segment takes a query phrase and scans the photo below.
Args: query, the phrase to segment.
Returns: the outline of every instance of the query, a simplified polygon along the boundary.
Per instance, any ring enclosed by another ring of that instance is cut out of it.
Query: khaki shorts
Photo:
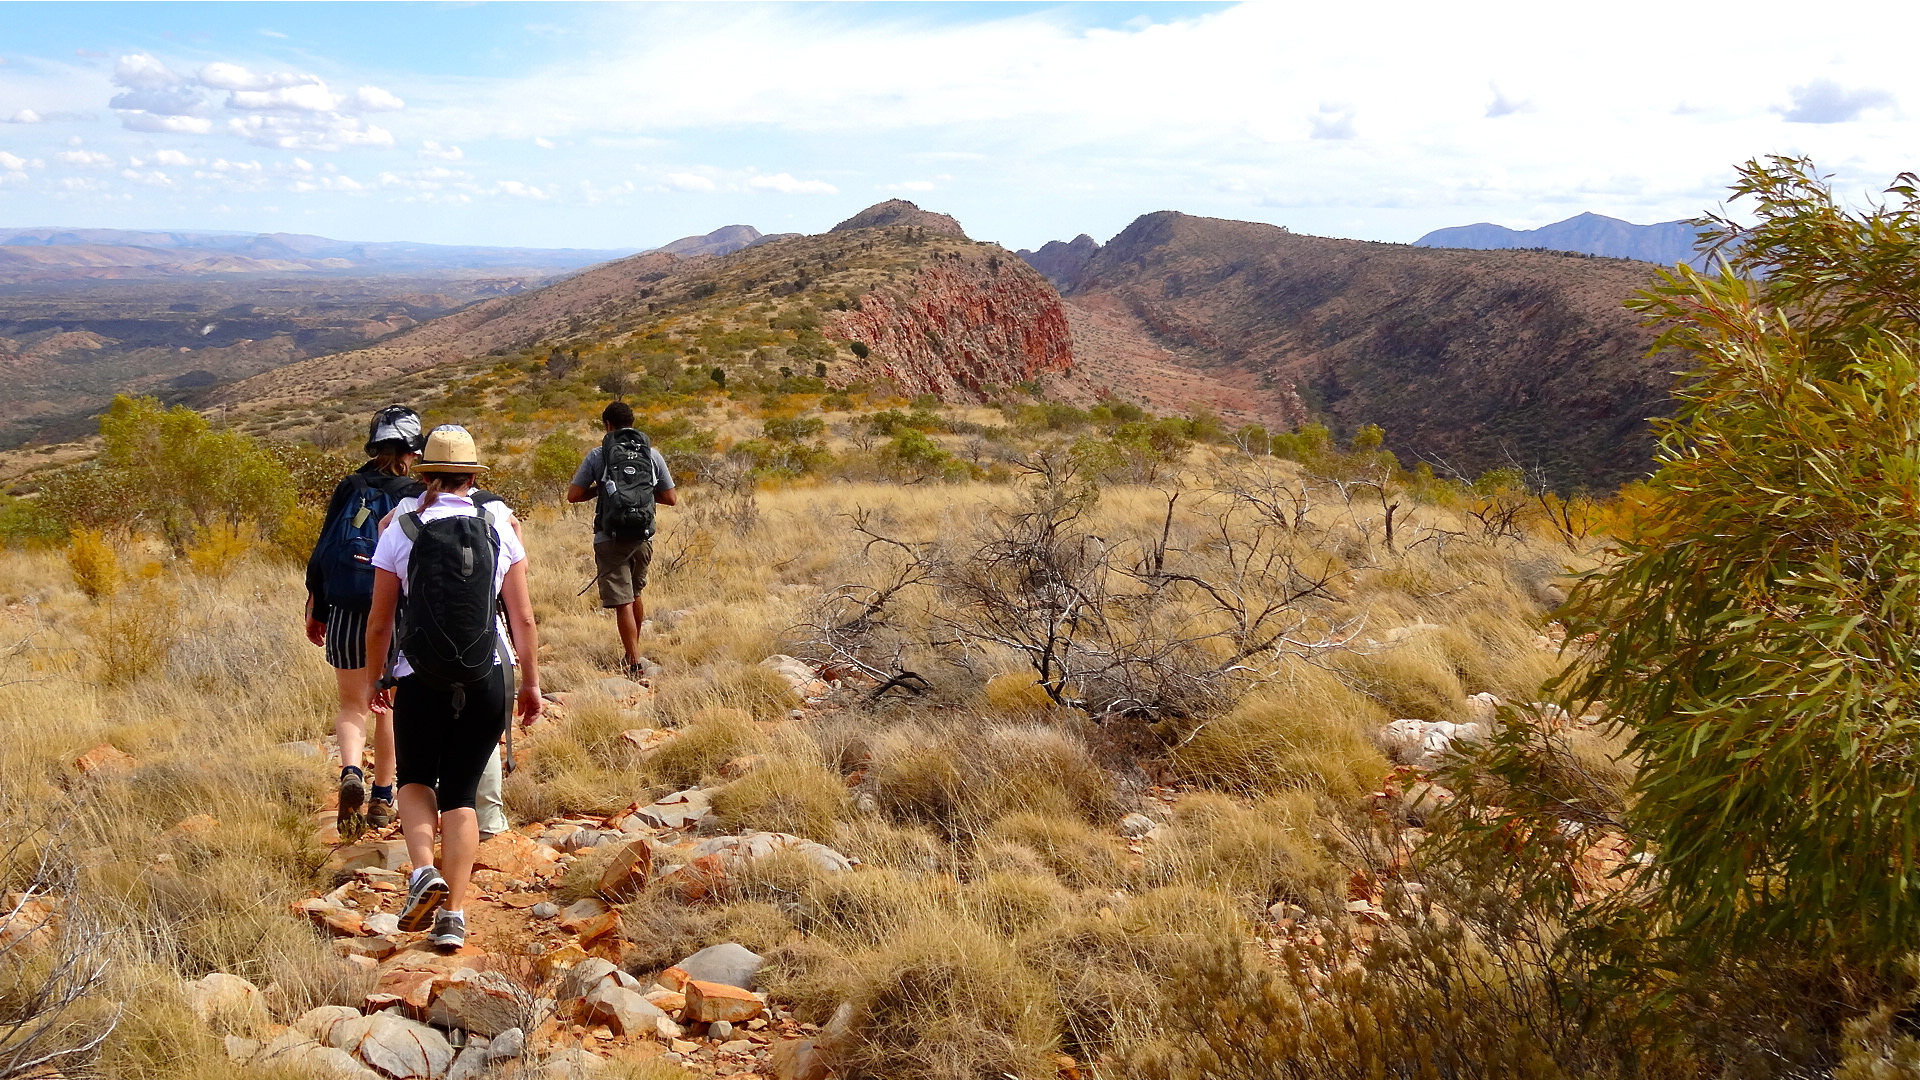
[[[594,553],[599,595],[602,606],[606,608],[620,607],[634,602],[647,583],[648,570],[652,556],[652,540],[595,542]]]

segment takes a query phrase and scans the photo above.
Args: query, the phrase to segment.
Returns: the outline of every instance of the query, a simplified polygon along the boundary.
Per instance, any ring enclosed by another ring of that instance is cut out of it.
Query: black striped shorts
[[[366,667],[365,640],[368,612],[334,605],[330,610],[326,626],[325,655],[329,664],[336,669],[351,670]]]

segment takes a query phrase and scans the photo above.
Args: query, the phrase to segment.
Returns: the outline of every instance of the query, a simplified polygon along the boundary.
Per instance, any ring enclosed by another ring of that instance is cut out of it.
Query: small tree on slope
[[[1571,635],[1595,641],[1592,659],[1568,678],[1566,697],[1583,707],[1599,700],[1630,729],[1639,769],[1624,822],[1650,853],[1658,922],[1697,954],[1781,944],[1871,962],[1920,946],[1920,475],[1920,181],[1906,174],[1887,190],[1888,203],[1857,213],[1842,207],[1808,160],[1775,158],[1747,163],[1734,196],[1754,200],[1757,224],[1746,228],[1720,216],[1703,221],[1724,262],[1714,277],[1676,265],[1633,305],[1667,325],[1661,343],[1695,359],[1678,388],[1678,415],[1662,424],[1658,471],[1641,525],[1620,541],[1614,565],[1578,586],[1562,613]]]

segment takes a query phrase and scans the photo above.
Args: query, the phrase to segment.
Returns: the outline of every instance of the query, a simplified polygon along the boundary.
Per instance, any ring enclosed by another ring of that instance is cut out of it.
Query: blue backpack
[[[327,599],[330,604],[358,608],[370,606],[373,592],[374,570],[371,561],[379,536],[379,524],[403,496],[385,485],[371,483],[366,476],[356,472],[346,478],[352,489],[341,511],[327,523],[316,549]]]

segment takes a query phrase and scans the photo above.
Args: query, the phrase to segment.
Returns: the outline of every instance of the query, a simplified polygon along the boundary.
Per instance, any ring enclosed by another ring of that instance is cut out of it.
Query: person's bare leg
[[[634,602],[618,606],[614,610],[626,660],[630,664],[637,662],[639,655],[640,618],[638,614],[639,602],[636,598]]]
[[[440,870],[450,889],[444,906],[451,910],[463,911],[479,841],[476,809],[471,808],[455,808],[440,815],[442,846]]]
[[[366,725],[371,691],[367,666],[357,669],[335,669],[339,699],[335,728],[342,766],[362,767]],[[391,726],[389,720],[388,724],[389,758],[390,754]],[[391,776],[391,765],[387,765],[388,771]]]
[[[388,711],[373,713],[374,733],[374,757],[373,783],[384,788],[393,786],[396,772],[396,753],[392,713]]]
[[[440,820],[435,793],[431,786],[423,784],[409,784],[401,787],[397,793],[397,807],[412,869],[435,865],[435,839]],[[469,872],[473,848],[468,849]]]

